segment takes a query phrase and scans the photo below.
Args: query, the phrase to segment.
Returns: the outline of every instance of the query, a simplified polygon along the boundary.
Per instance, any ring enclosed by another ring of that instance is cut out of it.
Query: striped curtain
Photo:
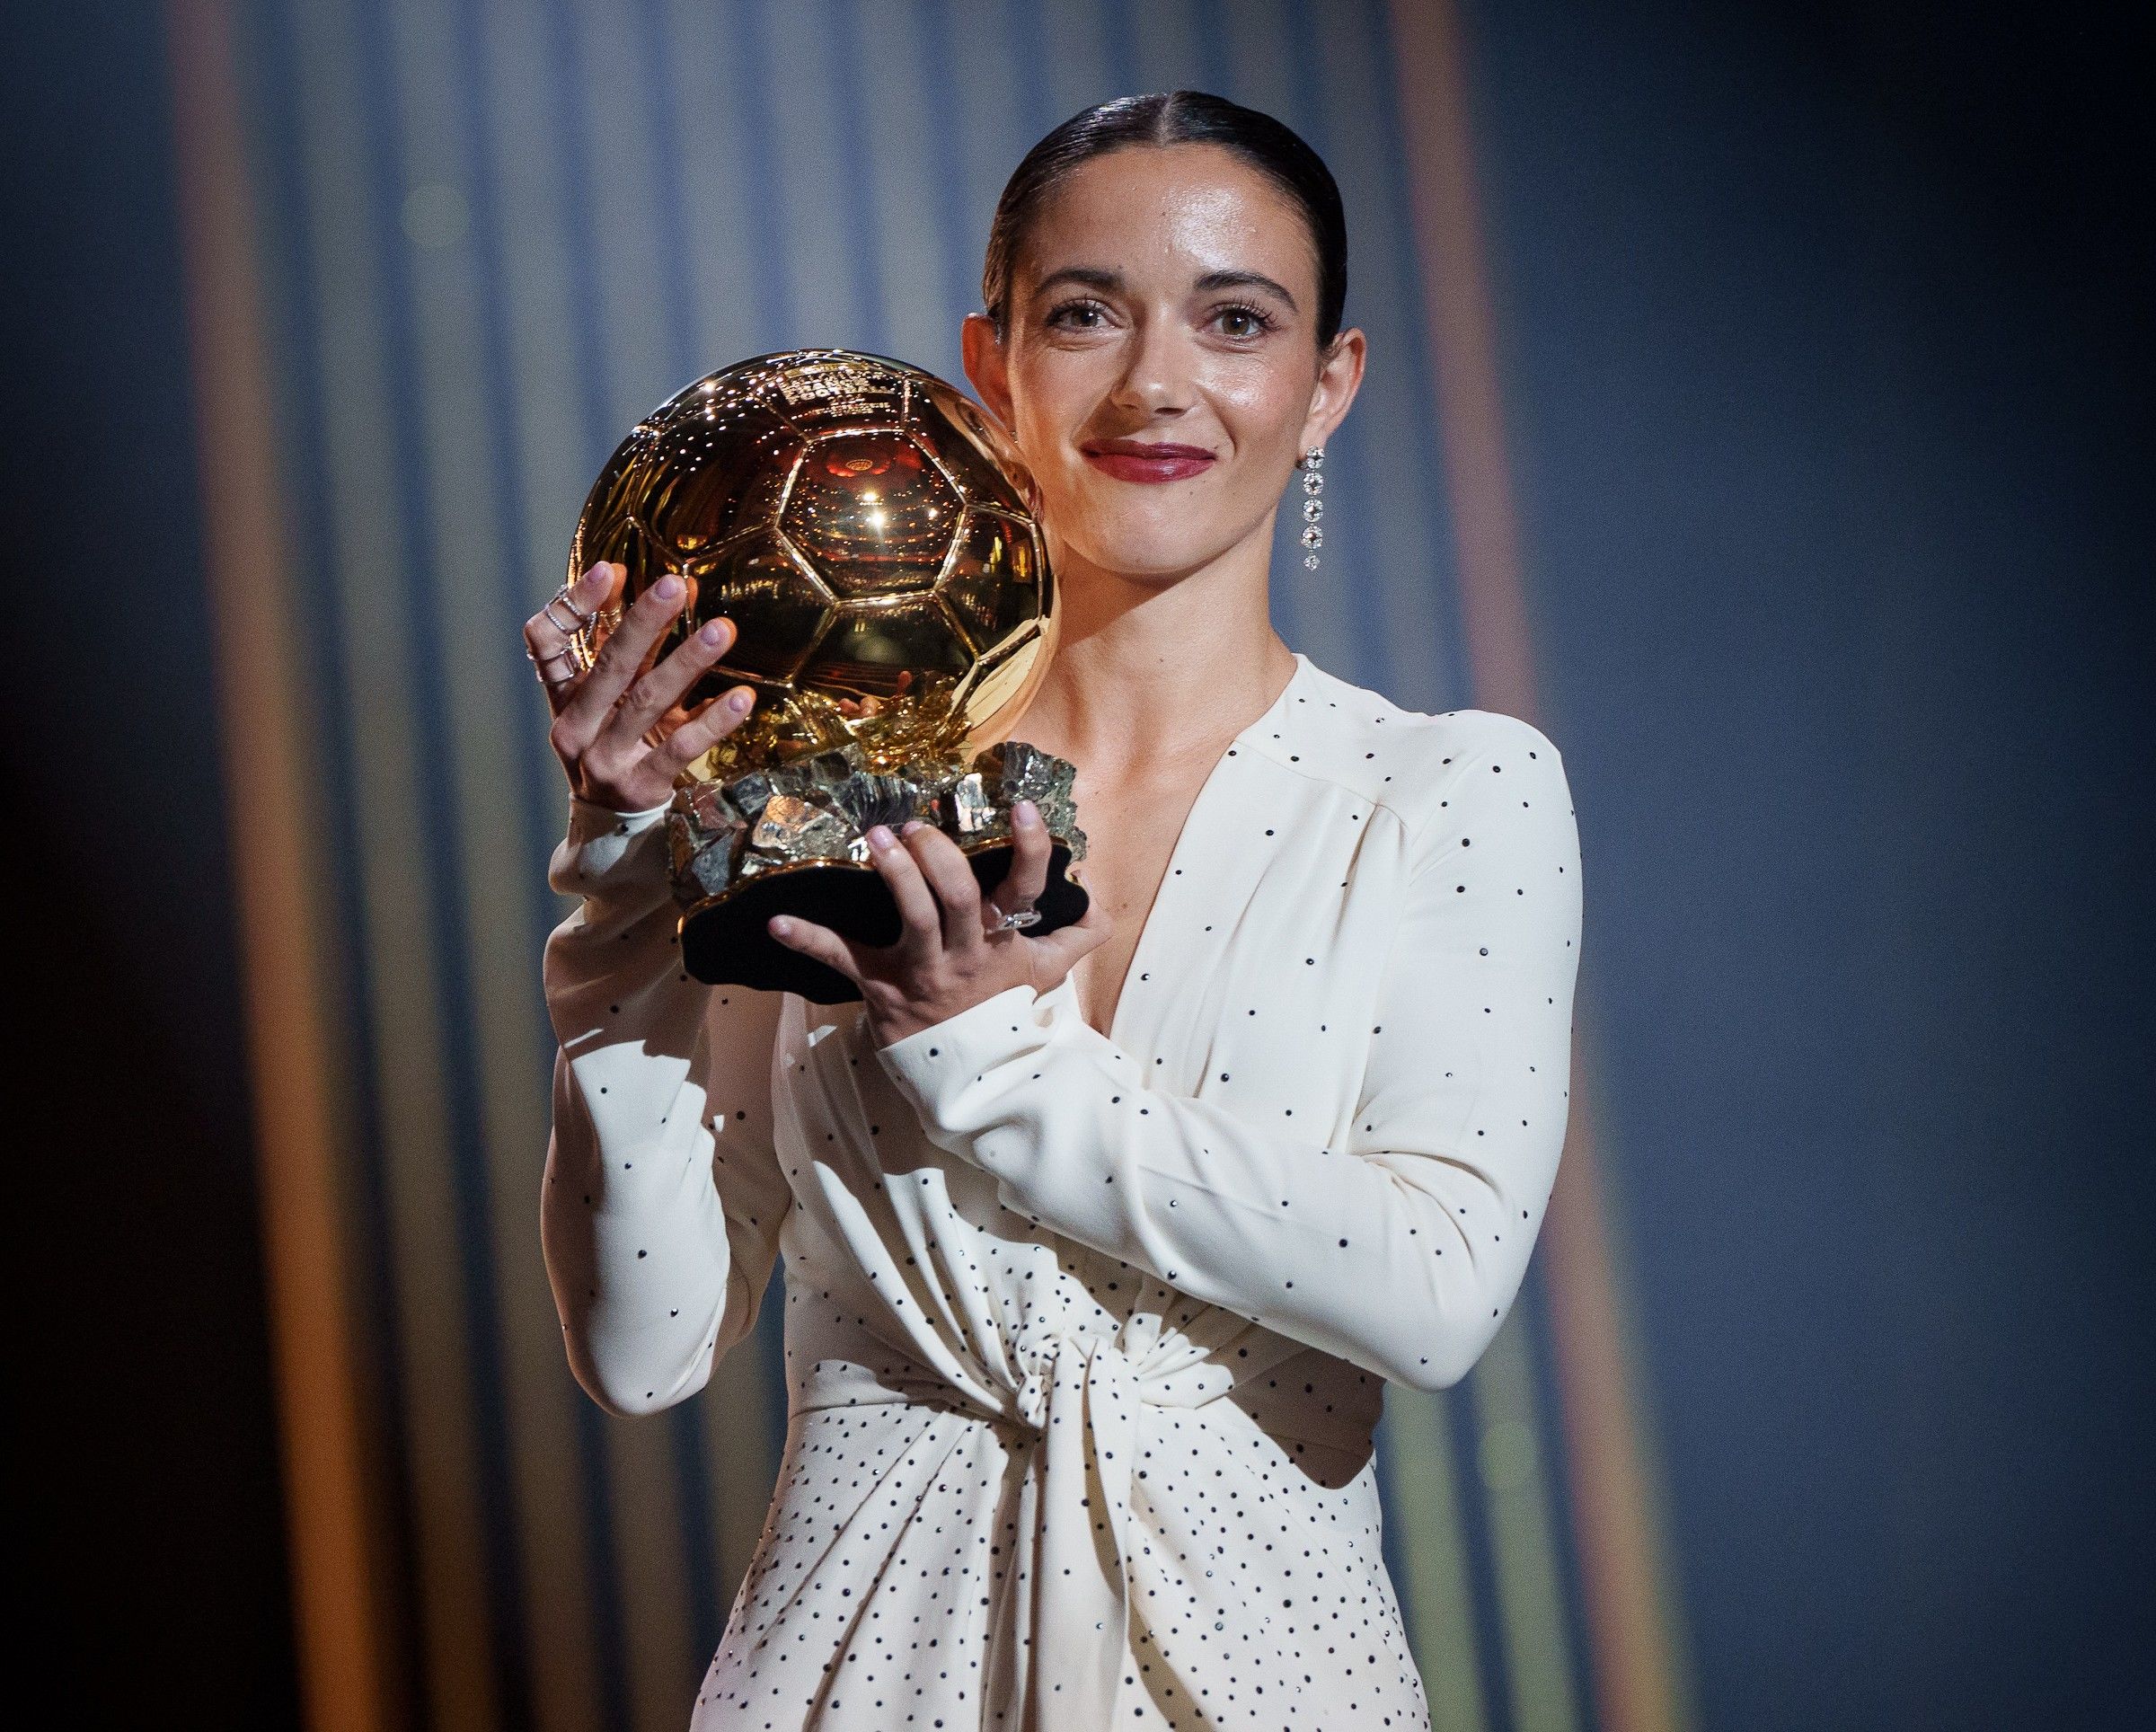
[[[767,1510],[785,1419],[778,1304],[696,1401],[642,1421],[604,1416],[570,1378],[540,1254],[536,1215],[553,1047],[538,987],[541,941],[565,913],[543,877],[567,806],[518,629],[562,578],[572,522],[598,465],[633,421],[690,379],[752,353],[823,344],[886,352],[961,381],[958,341],[1001,183],[1031,141],[1075,110],[1113,94],[1191,84],[1268,110],[1309,137],[1342,182],[1352,243],[1348,316],[1372,341],[1367,385],[1330,450],[1324,562],[1305,571],[1284,513],[1272,605],[1280,634],[1322,666],[1417,708],[1535,709],[1471,156],[1471,81],[1447,7],[1273,0],[174,0],[174,58],[210,465],[234,774],[271,870],[246,900],[301,1635],[313,1720],[328,1726],[670,1732],[683,1726]],[[1582,1051],[1567,1169],[1526,1295],[1471,1381],[1440,1396],[1392,1390],[1380,1437],[1388,1552],[1439,1727],[1682,1727],[1690,1718],[1617,1250],[1595,1192],[1591,1056]]]

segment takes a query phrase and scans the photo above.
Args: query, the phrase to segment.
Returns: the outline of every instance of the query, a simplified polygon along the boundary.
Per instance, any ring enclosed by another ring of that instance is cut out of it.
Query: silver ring
[[[574,583],[565,583],[548,600],[542,610],[550,621],[567,635],[573,637],[589,630],[597,614],[597,609],[588,614],[578,609],[569,596]],[[557,603],[565,605],[576,622],[575,626],[565,625],[553,615],[552,609]]]
[[[1003,914],[994,930],[1000,931],[1020,929],[1031,926],[1038,923],[1042,916],[1036,907],[1028,906],[1014,911]]]
[[[550,686],[561,682],[549,676],[545,666],[565,656],[580,664],[582,659],[579,643],[573,640],[542,656],[535,654],[527,644],[525,649],[528,659],[533,663],[535,676],[543,685]]]

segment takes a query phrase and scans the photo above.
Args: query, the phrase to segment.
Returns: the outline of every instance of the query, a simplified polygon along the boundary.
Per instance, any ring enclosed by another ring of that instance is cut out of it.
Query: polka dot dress
[[[611,1412],[648,1414],[690,1396],[752,1324],[782,1250],[790,1426],[771,1510],[718,1651],[686,1711],[694,1728],[1427,1728],[1429,1713],[1384,1562],[1372,1439],[1386,1383],[1446,1388],[1472,1367],[1516,1295],[1555,1177],[1564,1132],[1581,903],[1577,833],[1559,754],[1531,724],[1491,711],[1408,711],[1297,657],[1289,684],[1227,749],[1198,795],[1138,941],[1109,1036],[1084,1022],[1074,984],[1012,989],[886,1047],[873,1044],[859,1009],[689,983],[677,967],[658,817],[577,806],[550,878],[585,901],[548,942],[547,997],[561,1044],[542,1227],[571,1367]]]

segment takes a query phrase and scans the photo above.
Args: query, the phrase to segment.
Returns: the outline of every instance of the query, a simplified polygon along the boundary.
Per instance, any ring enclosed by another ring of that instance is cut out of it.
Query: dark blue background
[[[2150,1507],[2137,1466],[2149,1439],[2151,1140],[2147,623],[2151,559],[2146,180],[2127,123],[2152,64],[2091,17],[1757,13],[1502,4],[1472,8],[1475,89],[1516,465],[1550,720],[1576,784],[1593,910],[1595,1037],[1607,1055],[1603,1128],[1638,1277],[1703,1710],[1716,1727],[2119,1726],[2150,1698]]]

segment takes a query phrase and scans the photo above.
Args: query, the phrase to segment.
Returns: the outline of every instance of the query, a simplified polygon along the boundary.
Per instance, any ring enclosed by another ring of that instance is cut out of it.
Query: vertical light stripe
[[[570,123],[578,126],[591,167],[587,198],[589,231],[572,242],[592,251],[599,290],[596,348],[604,358],[605,402],[609,411],[605,450],[674,391],[687,384],[671,350],[665,280],[668,270],[652,154],[653,130],[646,108],[662,96],[649,88],[638,47],[636,13],[614,0],[574,0],[575,89],[583,100]]]
[[[1045,40],[1045,66],[1040,69],[1052,112],[1040,116],[1029,116],[1023,152],[1041,134],[1082,109],[1126,93],[1110,87],[1109,60],[1103,37],[1104,20],[1097,0],[1045,0],[1037,7]],[[1005,175],[1017,165],[1015,155],[1003,167]]]
[[[533,568],[525,597],[535,610],[562,578],[570,532],[601,456],[670,388],[673,367],[666,354],[658,217],[633,56],[625,39],[633,19],[588,11],[559,40],[532,9],[496,0],[487,13],[487,58],[519,429]],[[605,1456],[608,1588],[619,1599],[618,1632],[628,1700],[605,1705],[619,1724],[673,1728],[685,1719],[696,1674],[687,1546],[702,1542],[685,1521],[671,1421],[590,1417]],[[576,68],[596,65],[600,88],[564,112],[553,93],[588,90]],[[535,683],[533,738],[544,744],[546,711]],[[635,400],[620,381],[641,373],[647,396]],[[597,304],[583,305],[579,270],[596,286]],[[555,806],[545,846],[558,837],[562,812]],[[537,1248],[535,1212],[526,1223]],[[559,782],[549,755],[546,781]]]
[[[590,323],[575,349],[596,373],[579,381],[577,400],[605,418],[601,426],[584,428],[589,448],[603,454],[678,384],[667,345],[661,229],[649,126],[639,107],[651,96],[639,77],[635,13],[595,0],[576,0],[570,28],[558,36],[555,50],[567,56],[540,88],[576,92],[584,120],[571,146],[585,152],[580,200],[574,184],[563,188],[572,203],[570,245],[585,251],[593,298],[573,311]],[[688,1545],[703,1543],[685,1517],[684,1489],[674,1446],[676,1418],[624,1419],[610,1416],[602,1421],[607,1451],[614,1568],[621,1602],[621,1630],[628,1674],[628,1720],[638,1732],[675,1732],[689,1711],[701,1661],[693,1642]],[[575,490],[579,507],[592,477],[587,473]]]
[[[582,1399],[570,1375],[536,1235],[536,1197],[548,1134],[545,1080],[535,1060],[543,1042],[530,941],[535,917],[529,866],[536,846],[526,824],[514,720],[526,707],[517,685],[520,621],[504,603],[510,590],[502,564],[504,502],[496,490],[489,391],[482,373],[484,310],[471,238],[424,228],[409,255],[417,338],[416,368],[433,542],[435,629],[445,666],[453,759],[440,770],[451,778],[464,876],[459,897],[473,1014],[491,1249],[498,1291],[511,1485],[504,1490],[517,1517],[533,1712],[539,1727],[572,1732],[595,1721],[598,1700],[572,1399]],[[449,17],[429,0],[400,0],[393,12],[404,183],[417,200],[433,200],[437,225],[473,204],[473,181],[457,109],[465,101]]]
[[[499,205],[504,305],[516,389],[512,394],[515,446],[522,460],[524,538],[533,569],[512,576],[523,582],[526,614],[537,610],[565,574],[571,534],[598,462],[585,431],[576,379],[578,352],[572,335],[575,298],[568,252],[581,241],[572,234],[562,190],[561,135],[566,128],[597,124],[588,112],[559,113],[552,103],[544,33],[536,10],[521,0],[474,0],[482,6],[483,49],[479,84],[467,96],[483,105]],[[535,680],[520,704],[522,726],[557,782],[560,776],[545,742],[549,710]],[[561,817],[566,823],[566,791],[562,791]]]
[[[307,814],[320,760],[302,681],[302,635],[294,619],[255,254],[254,212],[234,73],[232,22],[224,0],[172,0],[165,21],[173,89],[176,163],[220,727],[238,920],[301,1700],[315,1732],[372,1732],[393,1724],[379,1594],[384,1586],[371,1489],[340,1166],[352,1146],[333,1055],[349,1048],[327,991],[325,889],[308,847],[321,834]]]
[[[1389,1386],[1378,1442],[1387,1487],[1386,1522],[1404,1529],[1399,1551],[1410,1639],[1431,1710],[1432,1726],[1443,1732],[1480,1732],[1489,1723],[1474,1628],[1475,1609],[1463,1532],[1455,1460],[1443,1406],[1459,1396]]]
[[[707,372],[760,353],[764,346],[749,254],[758,239],[751,208],[765,191],[751,183],[739,130],[742,114],[741,65],[732,29],[715,29],[709,0],[667,0],[666,37],[676,107],[673,121],[684,156],[680,168],[691,288],[693,335],[701,350],[694,367]]]
[[[1204,59],[1188,0],[1147,0],[1131,8],[1132,35],[1130,52],[1138,84],[1132,94],[1203,85],[1198,69]]]
[[[867,159],[861,168],[869,179],[876,283],[895,357],[939,372],[945,364],[941,358],[958,349],[957,322],[976,302],[972,278],[949,270],[939,232],[931,129],[949,123],[931,97],[921,35],[906,13],[878,0],[848,0],[844,24],[863,67]]]
[[[364,119],[353,76],[360,51],[341,10],[304,5],[294,10],[304,89],[301,145],[310,234],[318,267],[314,314],[323,367],[323,440],[330,467],[332,584],[346,650],[344,703],[355,719],[359,882],[391,1232],[390,1263],[405,1376],[405,1437],[413,1495],[426,1699],[437,1728],[490,1728],[497,1719],[460,1249],[442,1040],[440,985],[428,928],[432,860],[418,791],[421,760],[411,597],[395,524],[397,487],[376,261],[367,245]]]
[[[1413,167],[1410,191],[1461,570],[1463,625],[1477,704],[1533,719],[1538,711],[1501,410],[1494,324],[1482,257],[1457,13],[1452,4],[1392,0],[1391,11],[1405,146]],[[1655,1527],[1654,1478],[1645,1468],[1625,1331],[1621,1323],[1606,1220],[1594,1161],[1595,1141],[1586,1066],[1576,1056],[1568,1144],[1543,1232],[1554,1341],[1574,1473],[1572,1497],[1596,1684],[1595,1720],[1617,1732],[1656,1732],[1692,1723],[1664,1546]]]
[[[1479,1428],[1479,1469],[1483,1484],[1496,1577],[1499,1630],[1504,1643],[1510,1723],[1519,1732],[1577,1732],[1580,1710],[1575,1697],[1551,1490],[1544,1470],[1527,1334],[1529,1311],[1520,1307],[1512,1313],[1468,1381]]]
[[[1233,7],[1233,28],[1216,51],[1226,66],[1232,88],[1220,93],[1290,123],[1294,105],[1294,63],[1304,46],[1296,40],[1287,8],[1282,0],[1244,0]]]
[[[1349,319],[1365,330],[1371,346],[1365,381],[1346,428],[1356,434],[1344,455],[1365,473],[1340,474],[1343,464],[1330,466],[1340,505],[1356,515],[1345,526],[1356,559],[1345,579],[1326,561],[1302,593],[1305,635],[1316,642],[1340,638],[1355,643],[1365,679],[1409,706],[1434,711],[1451,707],[1442,684],[1448,656],[1438,601],[1448,566],[1431,503],[1438,470],[1422,408],[1427,382],[1419,366],[1418,278],[1404,211],[1394,205],[1389,162],[1399,144],[1388,132],[1381,29],[1348,29],[1343,15],[1337,28],[1321,29],[1311,45],[1320,80],[1323,152],[1342,189],[1350,239]],[[1367,652],[1373,644],[1383,646],[1375,666]]]
[[[1581,1202],[1552,1206],[1545,1225],[1551,1276],[1546,1284],[1560,1371],[1582,1586],[1594,1631],[1598,1722],[1622,1732],[1689,1732],[1700,1724],[1689,1640],[1671,1548],[1671,1526],[1651,1405],[1631,1373],[1647,1364],[1643,1334],[1635,1321],[1627,1272],[1639,1266],[1621,1239],[1621,1211],[1603,1208],[1598,1143],[1590,1127],[1602,1121],[1592,1080],[1604,1073],[1585,1029],[1576,1029],[1572,1093],[1574,1128],[1568,1137],[1560,1190],[1569,1185]]]
[[[949,63],[941,71],[942,83],[959,100],[941,107],[948,124],[955,126],[960,140],[956,231],[944,235],[958,264],[969,267],[966,280],[976,280],[993,213],[1009,173],[1035,138],[1021,110],[1020,93],[1024,86],[1003,9],[980,0],[964,0],[950,6]]]
[[[844,180],[838,118],[835,113],[834,32],[840,23],[831,0],[744,0],[759,32],[761,69],[768,81],[767,107],[776,184],[764,190],[769,205],[764,230],[778,232],[785,258],[790,321],[779,340],[785,346],[858,345],[865,318],[855,291],[853,250],[866,240],[850,231],[853,203]]]
[[[694,1652],[690,1630],[685,1544],[702,1542],[702,1533],[692,1535],[683,1516],[679,1479],[667,1426],[661,1415],[641,1421],[610,1416],[606,1421],[615,1551],[629,1674],[629,1723],[640,1732],[680,1732],[693,1704],[694,1685],[704,1659]]]
[[[1135,66],[1135,32],[1132,0],[1097,0],[1097,8],[1102,22],[1109,97],[1142,93]]]
[[[1478,705],[1532,719],[1536,699],[1491,309],[1471,162],[1466,86],[1453,4],[1392,0],[1401,113],[1413,173],[1410,194],[1423,269],[1424,315],[1427,323],[1461,571],[1462,622]]]
[[[736,31],[713,29],[711,9],[698,0],[668,0],[662,39],[674,94],[673,128],[685,160],[677,164],[684,233],[667,240],[685,251],[694,357],[687,371],[703,373],[745,358],[773,346],[759,317],[752,251],[761,243],[751,208],[760,192],[747,172]],[[709,1543],[718,1601],[706,1622],[722,1626],[760,1538],[775,1486],[778,1461],[770,1443],[775,1411],[785,1401],[752,1337],[720,1361],[696,1409],[696,1431],[709,1488],[706,1534],[688,1536],[690,1544]],[[757,1331],[782,1309],[766,1298],[769,1312]]]

